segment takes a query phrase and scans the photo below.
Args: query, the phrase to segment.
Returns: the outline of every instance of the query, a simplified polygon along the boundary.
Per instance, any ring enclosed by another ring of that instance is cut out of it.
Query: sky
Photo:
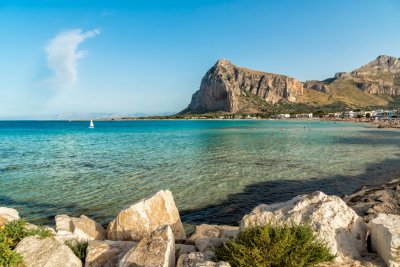
[[[192,95],[199,87],[201,79],[208,69],[220,58],[228,59],[236,65],[262,71],[287,75],[302,80],[320,80],[332,77],[338,71],[350,71],[369,62],[382,54],[400,57],[400,0],[269,0],[184,0],[149,0],[145,1],[99,0],[58,0],[36,1],[0,0],[0,119],[50,119],[59,114],[70,114],[109,113],[120,114],[178,112],[188,106]]]

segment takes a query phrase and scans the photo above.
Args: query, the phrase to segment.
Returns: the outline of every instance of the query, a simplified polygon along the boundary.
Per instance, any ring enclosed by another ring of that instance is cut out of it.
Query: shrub
[[[233,267],[240,266],[275,267],[283,266],[291,267],[312,266],[322,262],[332,261],[335,257],[330,252],[326,244],[320,241],[312,230],[310,226],[306,225],[287,225],[276,226],[269,224],[264,226],[250,228],[240,232],[236,240],[229,241],[220,248],[215,251],[217,260],[221,260],[229,262]]]
[[[30,228],[28,227],[28,223],[25,219],[21,219],[19,220],[13,221],[4,226],[2,230],[0,232],[12,241],[10,241],[10,246],[12,249],[24,238],[28,236],[39,236],[40,238],[44,238],[49,237],[53,235],[51,231],[40,226]]]
[[[10,244],[13,241],[4,235],[0,233],[0,266],[15,266],[22,262],[22,258],[20,254],[16,252],[11,249]]]
[[[16,266],[22,262],[22,258],[20,254],[19,254],[13,250],[22,239],[28,236],[38,236],[42,238],[52,236],[52,232],[40,226],[39,227],[31,228],[28,227],[28,223],[25,219],[22,219],[11,222],[4,226],[0,226],[0,266]]]
[[[75,239],[70,239],[72,240],[67,240],[63,243],[66,245],[71,248],[71,249],[78,258],[81,259],[82,262],[85,262],[87,246],[88,246],[88,242],[83,240]]]

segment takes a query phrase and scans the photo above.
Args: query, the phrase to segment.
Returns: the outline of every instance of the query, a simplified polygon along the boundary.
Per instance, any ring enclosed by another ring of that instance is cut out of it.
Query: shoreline
[[[197,253],[206,253],[222,247],[228,240],[235,241],[242,232],[254,227],[261,227],[271,224],[289,223],[300,225],[307,224],[313,232],[323,240],[331,252],[336,258],[334,262],[317,266],[366,266],[370,264],[374,266],[383,266],[392,260],[378,249],[391,244],[391,237],[376,231],[382,221],[391,220],[395,222],[383,226],[393,233],[398,233],[398,222],[400,222],[400,178],[377,186],[362,188],[342,198],[330,195],[318,190],[305,194],[299,195],[275,205],[266,205],[261,201],[243,216],[236,225],[216,224],[199,224],[189,227],[183,224],[172,194],[169,190],[162,190],[138,201],[123,209],[104,227],[91,218],[84,215],[76,218],[66,214],[58,214],[55,218],[55,227],[33,225],[21,219],[17,210],[7,207],[0,207],[0,232],[7,224],[20,221],[21,227],[38,231],[44,235],[30,233],[19,242],[14,251],[21,254],[25,263],[34,263],[45,253],[52,253],[65,245],[63,253],[68,254],[68,260],[76,261],[76,266],[89,266],[94,262],[99,266],[108,262],[120,262],[122,257],[114,254],[110,255],[111,250],[120,249],[122,244],[130,248],[117,252],[123,254],[124,258],[138,247],[143,246],[147,248],[153,241],[158,245],[151,247],[155,254],[150,256],[149,260],[155,255],[171,254],[177,257],[169,257],[171,261],[170,266],[188,267],[193,265],[181,265],[184,261]],[[83,256],[78,258],[73,257],[72,244],[85,243]],[[171,243],[169,249],[164,252],[164,246],[159,246],[160,237]],[[356,205],[369,203],[368,211],[372,209],[367,219],[365,209]],[[144,257],[147,253],[143,250],[140,255]],[[108,255],[105,259],[97,255]],[[227,265],[209,265],[231,267]]]
[[[368,119],[350,118],[308,118],[297,118],[275,119],[268,118],[246,119],[229,118],[225,119],[211,118],[196,118],[198,119],[190,118],[155,118],[147,117],[145,118],[96,118],[92,120],[95,122],[112,122],[135,121],[285,121],[302,122],[300,121],[309,122],[317,121],[326,122],[342,122],[359,123],[368,124],[376,128],[385,129],[400,129],[400,120],[383,120],[377,121]],[[41,122],[86,122],[91,120],[89,119],[73,119],[69,120],[65,119],[58,120],[0,120],[0,122]]]

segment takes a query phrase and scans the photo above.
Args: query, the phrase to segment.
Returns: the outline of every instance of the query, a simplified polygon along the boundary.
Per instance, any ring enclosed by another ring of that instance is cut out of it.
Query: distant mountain
[[[291,102],[296,102],[298,96],[303,95],[303,84],[298,80],[282,75],[260,72],[238,67],[225,59],[221,59],[206,73],[201,82],[200,89],[192,95],[192,100],[187,110],[188,112],[217,111],[224,111],[234,113],[241,111],[248,106],[252,109],[249,105],[248,96],[251,95],[257,96],[270,103],[275,103],[281,100],[285,100]],[[254,107],[256,112],[257,107]]]
[[[119,113],[60,113],[55,115],[53,119],[58,120],[79,120],[100,119],[122,118],[142,117],[159,116],[166,116],[174,114],[174,112],[162,112],[158,113],[129,113],[125,114]]]
[[[216,64],[206,73],[201,82],[199,90],[193,94],[192,99],[188,107],[180,113],[191,113],[223,112],[236,113],[252,113],[282,111],[303,111],[315,109],[324,109],[331,110],[347,108],[362,108],[387,107],[398,101],[400,94],[400,59],[388,56],[379,56],[378,58],[363,66],[349,73],[343,72],[336,73],[334,77],[323,81],[311,81],[301,82],[293,78],[283,75],[261,72],[239,67],[224,59],[218,60]]]

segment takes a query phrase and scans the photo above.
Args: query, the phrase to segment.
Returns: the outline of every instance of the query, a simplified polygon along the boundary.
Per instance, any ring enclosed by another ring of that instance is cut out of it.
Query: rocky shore
[[[393,120],[391,121],[385,121],[378,123],[378,128],[400,128],[400,121],[398,120]]]
[[[171,192],[167,190],[160,191],[127,207],[119,212],[115,219],[109,223],[107,229],[84,215],[76,218],[64,214],[55,216],[55,229],[48,228],[52,233],[51,237],[41,238],[37,236],[29,236],[22,239],[13,250],[21,255],[25,266],[85,266],[89,267],[106,266],[163,266],[167,267],[216,266],[223,267],[231,266],[229,262],[215,261],[214,250],[229,240],[235,239],[240,231],[256,226],[285,223],[308,224],[336,257],[335,262],[319,265],[323,266],[400,266],[400,179],[378,187],[364,188],[355,193],[344,197],[330,196],[318,191],[310,194],[300,195],[288,201],[269,205],[261,204],[243,217],[239,225],[197,225],[192,233],[186,233]],[[9,223],[20,219],[17,210],[6,207],[0,207],[0,231]],[[86,255],[81,261],[65,242],[69,240],[77,240],[87,242]]]
[[[364,221],[368,223],[372,219],[376,217],[381,213],[389,214],[400,215],[400,179],[395,179],[391,181],[391,182],[377,186],[369,187],[365,186],[357,191],[349,195],[344,196],[343,198],[347,205],[351,207],[359,216],[363,217]]]

